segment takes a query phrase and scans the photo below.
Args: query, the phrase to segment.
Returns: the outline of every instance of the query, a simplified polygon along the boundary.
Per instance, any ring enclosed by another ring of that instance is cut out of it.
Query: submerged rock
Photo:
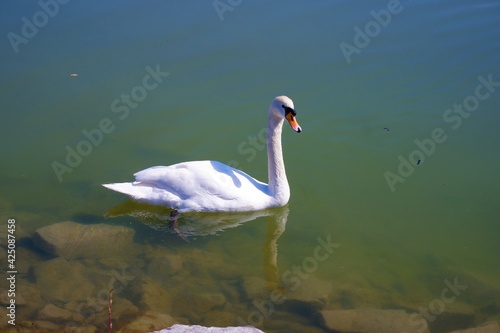
[[[135,316],[140,312],[138,308],[130,301],[126,299],[118,297],[113,297],[112,314],[115,325],[122,325],[122,323],[127,321]],[[106,322],[107,318],[107,311],[104,311],[104,319],[100,322]]]
[[[323,318],[325,326],[329,329],[337,332],[362,333],[376,333],[380,332],[389,333],[398,333],[402,332],[413,333],[429,333],[425,319],[421,315],[415,314],[409,314],[402,310],[357,309],[352,310],[325,310],[320,312]]]
[[[0,314],[1,318],[8,318],[7,316],[9,312],[9,310],[4,306],[0,306]],[[13,326],[9,324],[7,320],[1,320],[0,323],[0,329],[2,329],[6,327],[11,326],[11,327]]]
[[[135,247],[133,242],[134,230],[130,228],[119,226],[114,226],[103,224],[85,225],[69,221],[54,224],[37,229],[34,236],[34,242],[37,247],[51,254],[61,256],[67,259],[98,258],[113,257],[125,253],[129,253]]]
[[[310,324],[306,324],[298,323],[294,321],[274,320],[274,317],[270,322],[265,325],[266,329],[275,332],[289,332],[312,333],[325,333],[324,329],[317,327],[311,326]]]
[[[303,313],[294,313],[277,310],[278,311],[273,312],[266,318],[264,318],[264,322],[263,324],[266,329],[271,332],[289,332],[312,333],[325,333],[324,328],[319,327],[315,316]],[[257,323],[252,323],[255,325]]]
[[[330,303],[340,305],[342,309],[369,308],[383,308],[385,303],[388,303],[383,293],[381,290],[373,287],[371,282],[365,277],[356,273],[348,273],[336,279],[333,285],[333,290],[330,299]]]
[[[60,331],[60,327],[56,324],[49,321],[41,320],[35,320],[37,321],[29,322],[24,322],[20,324],[23,326],[28,327],[35,332],[56,332]]]
[[[182,325],[176,324],[169,328],[158,331],[150,332],[153,333],[260,333],[265,333],[257,328],[251,327],[205,327],[197,325],[187,326],[189,325]]]
[[[262,278],[254,276],[243,276],[242,282],[244,293],[245,291],[246,297],[250,300],[261,299],[265,299],[269,297],[269,291],[266,287],[266,281]]]
[[[44,300],[42,299],[41,294],[36,285],[28,282],[24,279],[21,278],[16,280],[16,288],[19,292],[18,294],[16,291],[16,305],[21,305],[18,309],[20,318],[30,318],[35,317],[38,312],[45,304]],[[21,302],[17,303],[19,299]]]
[[[66,309],[60,308],[52,304],[47,304],[44,308],[39,311],[38,316],[39,319],[46,320],[53,322],[63,322],[71,320],[82,320],[82,316],[77,313],[75,313]]]
[[[37,286],[44,300],[48,302],[64,304],[73,301],[80,301],[96,295],[96,288],[85,275],[85,266],[76,262],[67,262],[64,258],[61,257],[36,265],[34,271]]]
[[[19,274],[29,274],[30,269],[38,263],[45,261],[39,254],[32,251],[24,247],[21,246],[16,249],[16,256],[23,259],[16,262],[16,269]]]
[[[143,276],[135,279],[131,284],[130,290],[135,304],[142,310],[148,310],[163,313],[170,313],[172,308],[172,295],[157,282],[148,277]]]
[[[7,257],[7,250],[3,248],[0,247],[0,261],[2,262],[6,261]]]
[[[285,303],[299,303],[306,304],[316,309],[320,309],[327,305],[330,293],[332,292],[332,285],[329,281],[321,280],[313,276],[309,276],[307,280],[303,280],[299,283],[297,283],[284,293]]]
[[[236,315],[230,311],[216,310],[212,310],[205,313],[199,323],[205,326],[218,326],[222,327],[234,324],[236,321]]]
[[[497,322],[488,322],[490,323],[485,323],[478,327],[462,330],[450,332],[453,333],[500,333],[500,328]]]
[[[181,256],[168,254],[164,254],[151,260],[148,266],[148,272],[150,276],[157,280],[162,281],[168,277],[173,275],[177,273],[181,270],[183,266],[183,262]]]
[[[152,330],[155,330],[172,325],[178,321],[174,318],[168,315],[156,313],[151,311],[147,311],[119,330],[118,333],[141,333],[148,332]]]
[[[430,319],[428,322],[429,330],[432,332],[441,332],[457,330],[465,328],[474,326],[475,320],[474,312],[470,311],[452,312],[447,309],[443,312],[435,315],[429,307],[429,311],[427,315]]]
[[[89,325],[91,326],[79,326],[65,327],[64,332],[65,333],[95,333],[97,332],[97,328],[95,326]]]
[[[185,316],[191,320],[195,320],[199,322],[201,320],[201,316],[209,311],[217,309],[221,309],[226,302],[225,296],[223,294],[219,293],[206,292],[200,289],[196,290],[196,288],[191,288],[190,290],[186,289],[180,290],[173,299],[175,306],[174,310],[176,315],[180,316],[181,315]]]

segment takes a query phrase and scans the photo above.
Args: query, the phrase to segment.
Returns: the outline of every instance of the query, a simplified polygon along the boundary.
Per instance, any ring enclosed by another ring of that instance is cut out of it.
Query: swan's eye
[[[285,116],[289,114],[290,113],[294,116],[296,116],[296,114],[295,110],[294,110],[291,108],[284,105],[282,105],[282,106],[285,111]]]

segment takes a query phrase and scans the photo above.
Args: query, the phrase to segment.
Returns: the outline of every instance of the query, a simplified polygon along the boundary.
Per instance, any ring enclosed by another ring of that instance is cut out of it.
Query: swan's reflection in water
[[[176,234],[183,239],[189,242],[190,238],[210,236],[217,235],[228,229],[240,226],[247,222],[264,217],[268,217],[266,237],[263,247],[264,260],[263,265],[264,278],[266,282],[267,289],[271,291],[273,290],[284,291],[281,281],[277,264],[278,250],[277,241],[285,230],[289,212],[288,206],[283,207],[250,212],[220,213],[184,213],[180,215],[178,220],[173,221],[171,215],[172,210],[166,207],[150,205],[129,200],[111,208],[105,215],[107,217],[115,217],[127,215],[135,218],[152,228],[164,233],[171,233]]]
[[[263,266],[264,278],[266,282],[266,286],[269,291],[277,290],[281,292],[285,292],[285,288],[282,284],[282,280],[280,279],[279,270],[277,265],[278,249],[277,241],[285,230],[289,212],[288,206],[273,210],[273,215],[269,215],[267,226],[266,241],[265,241],[263,250],[264,256]]]

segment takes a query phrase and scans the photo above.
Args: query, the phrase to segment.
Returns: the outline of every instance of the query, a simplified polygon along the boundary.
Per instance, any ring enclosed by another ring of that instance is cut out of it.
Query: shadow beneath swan
[[[263,265],[264,278],[268,289],[271,290],[281,289],[281,281],[277,264],[278,250],[277,241],[285,230],[289,212],[288,206],[283,207],[250,212],[224,213],[182,213],[179,217],[175,224],[175,228],[172,227],[171,209],[165,207],[146,204],[137,202],[132,200],[128,200],[109,209],[104,215],[111,218],[128,215],[137,219],[149,227],[160,232],[170,234],[175,234],[189,242],[189,238],[212,236],[217,235],[228,229],[237,227],[261,217],[268,217],[267,226],[266,239],[263,245],[264,260]]]

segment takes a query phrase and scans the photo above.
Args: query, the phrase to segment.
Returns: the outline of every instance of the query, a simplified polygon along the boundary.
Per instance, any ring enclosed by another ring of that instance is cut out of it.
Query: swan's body
[[[267,136],[268,170],[269,184],[264,184],[241,171],[216,161],[200,161],[186,162],[168,166],[156,166],[134,173],[135,181],[131,183],[102,184],[108,188],[126,194],[138,201],[167,206],[181,212],[236,212],[251,211],[287,205],[290,195],[290,191],[285,171],[281,143],[282,124],[286,118],[296,132],[301,132],[301,128],[296,121],[293,103],[287,96],[279,96],[274,99],[269,109]]]

